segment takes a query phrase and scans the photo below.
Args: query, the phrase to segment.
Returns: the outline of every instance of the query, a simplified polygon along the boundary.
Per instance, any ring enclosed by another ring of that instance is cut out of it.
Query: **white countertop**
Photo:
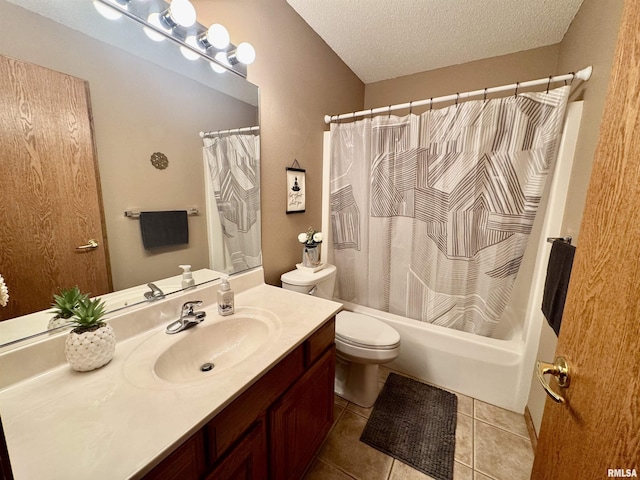
[[[238,364],[199,383],[176,385],[158,381],[157,385],[144,386],[125,377],[125,365],[132,352],[151,336],[163,331],[171,319],[160,302],[121,316],[118,320],[149,322],[142,316],[159,315],[160,323],[152,329],[137,334],[118,343],[114,359],[108,365],[92,372],[77,373],[65,363],[0,389],[0,411],[15,480],[50,479],[124,479],[142,476],[176,447],[199,429],[340,309],[341,304],[262,284],[236,294],[236,311],[241,312],[244,307],[255,307],[268,310],[280,319],[281,330],[277,338]],[[197,297],[204,297],[207,318],[191,332],[203,325],[232,318],[218,316],[213,299],[217,290],[217,284],[171,299],[175,306]],[[188,331],[172,335],[177,339]],[[7,368],[7,363],[2,363],[0,367]],[[114,325],[118,337],[119,329]]]

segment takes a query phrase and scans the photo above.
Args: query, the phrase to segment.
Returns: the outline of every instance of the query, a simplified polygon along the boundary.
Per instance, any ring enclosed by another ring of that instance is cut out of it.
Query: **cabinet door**
[[[145,476],[144,480],[196,480],[202,477],[205,470],[204,445],[203,433],[201,430],[189,439]]]
[[[335,366],[335,348],[331,347],[270,409],[270,443],[271,475],[273,479],[299,479],[329,431],[333,422],[333,397]]]
[[[233,450],[229,452],[206,478],[206,480],[263,480],[267,478],[267,472],[266,429],[263,420],[260,420]]]
[[[5,438],[1,420],[0,418],[0,480],[13,480],[13,477],[9,459],[8,451]]]

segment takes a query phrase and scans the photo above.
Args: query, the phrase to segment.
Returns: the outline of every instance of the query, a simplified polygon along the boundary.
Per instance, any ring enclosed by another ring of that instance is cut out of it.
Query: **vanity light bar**
[[[130,218],[139,218],[140,216],[140,211],[126,210],[124,212],[124,216]],[[199,210],[196,208],[190,208],[188,209],[187,210],[187,215],[194,216],[199,215]]]
[[[148,20],[149,15],[154,13],[158,14],[158,7],[162,15],[169,9],[170,5],[163,0],[151,1],[130,0],[123,5],[118,1],[108,0],[93,0],[95,4],[101,4],[135,21],[148,31],[170,40],[179,46],[185,52],[191,52],[209,62],[212,66],[216,66],[218,71],[228,71],[234,73],[243,78],[247,77],[246,65],[252,62],[255,56],[254,48],[244,42],[240,43],[243,47],[238,53],[238,46],[231,43],[224,49],[217,49],[212,46],[212,54],[207,53],[209,48],[198,42],[187,42],[188,37],[198,38],[207,33],[208,28],[196,22],[191,27],[184,27],[177,24],[174,28],[166,29],[159,25],[153,23]],[[247,63],[234,63],[228,60],[242,60],[243,55],[237,56],[247,49],[250,53],[245,55]],[[215,58],[220,52],[224,53],[225,59]],[[251,48],[245,47],[245,43]]]

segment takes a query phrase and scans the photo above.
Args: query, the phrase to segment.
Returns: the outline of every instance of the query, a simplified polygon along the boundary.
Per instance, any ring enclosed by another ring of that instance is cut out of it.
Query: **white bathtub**
[[[527,403],[544,318],[540,310],[550,245],[545,238],[552,236],[563,236],[570,232],[561,232],[564,211],[582,110],[582,102],[571,102],[568,107],[558,158],[552,176],[547,183],[524,257],[510,299],[493,338],[489,338],[434,325],[342,301],[347,310],[366,314],[383,321],[397,330],[401,337],[401,352],[399,358],[387,366],[425,381],[522,414]],[[324,143],[323,230],[327,239],[322,245],[321,257],[331,263],[331,229],[329,219],[329,167],[330,135],[325,131]]]
[[[399,357],[387,366],[422,380],[520,413],[524,412],[528,391],[518,392],[519,381],[524,373],[525,343],[522,339],[522,330],[516,326],[518,322],[502,321],[498,333],[499,338],[488,338],[418,321],[346,302],[342,302],[347,310],[365,314],[383,321],[398,331],[401,337],[401,351]],[[530,376],[532,370],[527,369]]]

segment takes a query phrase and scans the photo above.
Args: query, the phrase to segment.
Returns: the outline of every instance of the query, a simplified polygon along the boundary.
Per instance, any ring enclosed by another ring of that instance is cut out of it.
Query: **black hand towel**
[[[141,212],[139,217],[143,244],[145,249],[151,249],[160,247],[185,244],[189,243],[188,221],[186,209],[178,211],[159,211]]]
[[[542,311],[546,318],[549,324],[557,335],[559,334],[563,312],[575,253],[575,247],[567,242],[557,240],[553,242],[550,254],[542,302]]]

